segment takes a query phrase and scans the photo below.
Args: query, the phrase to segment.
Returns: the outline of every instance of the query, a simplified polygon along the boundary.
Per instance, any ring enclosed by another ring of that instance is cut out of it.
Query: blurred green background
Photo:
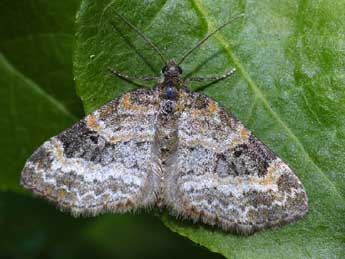
[[[27,157],[46,139],[59,132],[83,116],[83,111],[81,103],[75,92],[72,69],[72,60],[74,41],[74,22],[80,0],[61,0],[57,1],[39,0],[1,0],[0,5],[0,94],[1,98],[0,111],[0,161],[2,166],[0,173],[0,258],[194,258],[222,258],[217,255],[168,230],[153,213],[140,213],[140,215],[105,215],[94,218],[74,218],[61,212],[48,202],[32,197],[31,193],[25,193],[19,185],[20,172]]]

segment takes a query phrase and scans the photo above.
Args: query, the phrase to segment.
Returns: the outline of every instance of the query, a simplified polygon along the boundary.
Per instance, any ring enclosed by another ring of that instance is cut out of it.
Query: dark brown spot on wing
[[[57,138],[62,142],[64,150],[64,155],[68,158],[84,158],[88,160],[95,160],[94,155],[100,153],[104,149],[105,145],[105,140],[99,136],[97,132],[90,130],[86,125],[84,121],[81,121],[58,135]]]
[[[68,158],[79,158],[96,163],[100,163],[103,167],[104,166],[113,162],[115,158],[120,161],[121,159],[117,151],[118,145],[126,145],[126,141],[116,143],[112,143],[108,142],[101,136],[96,132],[89,129],[83,121],[81,121],[73,126],[72,128],[66,130],[56,137],[63,143],[64,152],[64,156]],[[141,147],[148,141],[138,141],[136,144],[137,150],[139,150],[146,147]],[[127,165],[130,166],[136,166],[134,165]],[[122,160],[126,160],[125,158]]]
[[[234,171],[236,175],[251,175],[255,174],[262,177],[267,174],[267,170],[271,163],[276,157],[273,152],[272,152],[263,144],[259,141],[252,135],[249,135],[249,144],[242,144],[238,145],[232,150],[233,154],[233,158],[232,160],[231,167]]]

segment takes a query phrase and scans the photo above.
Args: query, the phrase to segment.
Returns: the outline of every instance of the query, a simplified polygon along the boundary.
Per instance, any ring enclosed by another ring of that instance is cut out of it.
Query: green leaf
[[[0,139],[0,161],[3,166],[0,172],[0,190],[16,190],[20,189],[19,183],[20,173],[26,160],[35,148],[48,138],[70,125],[76,118],[58,101],[44,91],[44,90],[20,73],[0,54],[0,95],[2,99],[0,106],[0,131],[2,135]]]
[[[15,68],[40,86],[50,95],[56,99],[60,100],[64,106],[76,116],[80,117],[83,113],[81,102],[76,95],[72,72],[72,57],[74,42],[74,29],[75,15],[81,0],[50,1],[42,0],[2,0],[0,3],[0,51]]]
[[[291,166],[304,184],[309,197],[310,213],[303,219],[275,230],[269,230],[246,237],[223,232],[203,226],[179,221],[165,215],[161,216],[164,223],[174,231],[229,258],[341,258],[345,253],[345,158],[345,102],[344,80],[345,54],[344,49],[345,15],[343,1],[238,1],[152,1],[148,4],[142,1],[83,0],[77,22],[77,46],[75,58],[75,73],[79,94],[87,111],[92,111],[109,100],[135,87],[110,76],[106,71],[108,65],[128,74],[157,75],[162,67],[159,57],[146,45],[141,38],[115,15],[114,10],[125,16],[155,42],[169,58],[178,58],[201,38],[237,13],[244,13],[246,17],[228,26],[196,51],[182,66],[186,74],[205,75],[221,74],[233,67],[237,68],[237,75],[205,89],[205,93],[233,112],[248,128]]]

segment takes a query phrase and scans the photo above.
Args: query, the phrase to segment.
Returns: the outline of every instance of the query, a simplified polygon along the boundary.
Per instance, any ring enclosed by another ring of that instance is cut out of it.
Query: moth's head
[[[182,70],[180,66],[179,67],[174,59],[173,59],[169,61],[167,65],[166,65],[162,68],[162,72],[165,77],[178,77],[182,74]]]

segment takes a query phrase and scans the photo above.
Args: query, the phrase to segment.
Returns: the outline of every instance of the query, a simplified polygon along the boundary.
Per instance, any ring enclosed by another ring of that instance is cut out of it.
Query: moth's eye
[[[162,73],[165,73],[167,71],[168,67],[166,66],[165,65],[162,69]]]
[[[184,73],[183,72],[182,68],[179,66],[177,67],[180,74]]]

